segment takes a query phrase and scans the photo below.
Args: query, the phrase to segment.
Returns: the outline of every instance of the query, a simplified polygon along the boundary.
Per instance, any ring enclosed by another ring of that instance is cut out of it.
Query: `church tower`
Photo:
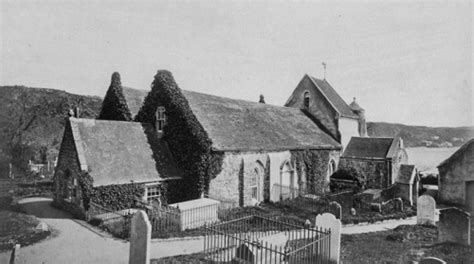
[[[365,116],[365,109],[364,109],[356,102],[356,98],[354,96],[353,101],[350,105],[349,105],[352,110],[359,118],[358,123],[359,121],[359,133],[360,137],[368,137],[367,132],[367,128]]]

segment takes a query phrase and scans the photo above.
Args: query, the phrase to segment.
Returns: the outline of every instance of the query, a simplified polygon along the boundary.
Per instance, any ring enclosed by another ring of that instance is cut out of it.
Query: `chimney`
[[[264,96],[262,93],[259,98],[259,103],[261,103],[265,104],[265,101]]]

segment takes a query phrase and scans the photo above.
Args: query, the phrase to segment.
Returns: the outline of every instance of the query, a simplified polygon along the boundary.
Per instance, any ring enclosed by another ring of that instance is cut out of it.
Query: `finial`
[[[322,63],[324,70],[324,81],[326,78],[326,68],[327,64],[324,62],[322,62]]]
[[[265,101],[264,96],[262,93],[260,96],[259,103],[261,103],[265,104]]]

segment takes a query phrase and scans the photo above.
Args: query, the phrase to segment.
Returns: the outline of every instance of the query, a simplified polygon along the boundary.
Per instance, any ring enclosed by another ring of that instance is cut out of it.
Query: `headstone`
[[[396,198],[393,200],[394,204],[394,209],[398,212],[402,212],[404,211],[404,207],[403,200],[400,198]]]
[[[356,214],[357,213],[355,208],[351,208],[351,211],[350,212],[352,216],[355,216]]]
[[[9,264],[12,264],[19,263],[20,246],[21,248],[20,244],[16,244],[13,248],[12,250]]]
[[[446,264],[447,262],[438,258],[432,257],[428,257],[423,259],[418,263],[421,264]]]
[[[308,219],[306,219],[304,226],[307,228],[311,227],[311,221]]]
[[[435,225],[435,215],[436,203],[433,197],[432,197],[428,195],[423,195],[418,198],[417,203],[417,224],[426,225]]]
[[[320,227],[324,229],[330,229],[331,233],[330,244],[330,261],[336,263],[340,263],[340,257],[341,235],[341,221],[332,214],[328,213],[324,213],[324,214],[316,216],[316,222],[315,220],[316,227]]]
[[[149,253],[151,236],[151,225],[147,215],[144,211],[140,210],[132,217],[131,228],[130,242],[129,261],[130,264],[148,264],[150,261]]]
[[[341,219],[342,215],[342,208],[340,204],[334,201],[329,203],[329,212],[333,214],[334,214],[337,219]]]
[[[470,226],[470,215],[462,210],[455,208],[449,208],[440,210],[440,219],[438,225],[438,243],[447,242],[453,242],[458,243],[464,245],[471,245],[470,236],[471,229]]]

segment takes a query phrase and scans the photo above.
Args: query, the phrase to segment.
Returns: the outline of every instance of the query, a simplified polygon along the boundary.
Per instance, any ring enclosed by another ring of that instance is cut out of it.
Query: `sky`
[[[232,98],[257,101],[262,93],[269,104],[283,105],[304,75],[308,74],[317,78],[324,78],[323,61],[327,64],[326,79],[349,104],[354,96],[365,110],[368,121],[379,121],[428,126],[474,126],[473,64],[473,4],[468,1],[394,1],[381,3],[372,1],[256,1],[66,1],[12,1],[0,0],[0,85],[20,85],[65,90],[71,93],[104,96],[109,85],[111,73],[119,71],[124,86],[148,90],[158,69],[171,70],[180,88]]]

